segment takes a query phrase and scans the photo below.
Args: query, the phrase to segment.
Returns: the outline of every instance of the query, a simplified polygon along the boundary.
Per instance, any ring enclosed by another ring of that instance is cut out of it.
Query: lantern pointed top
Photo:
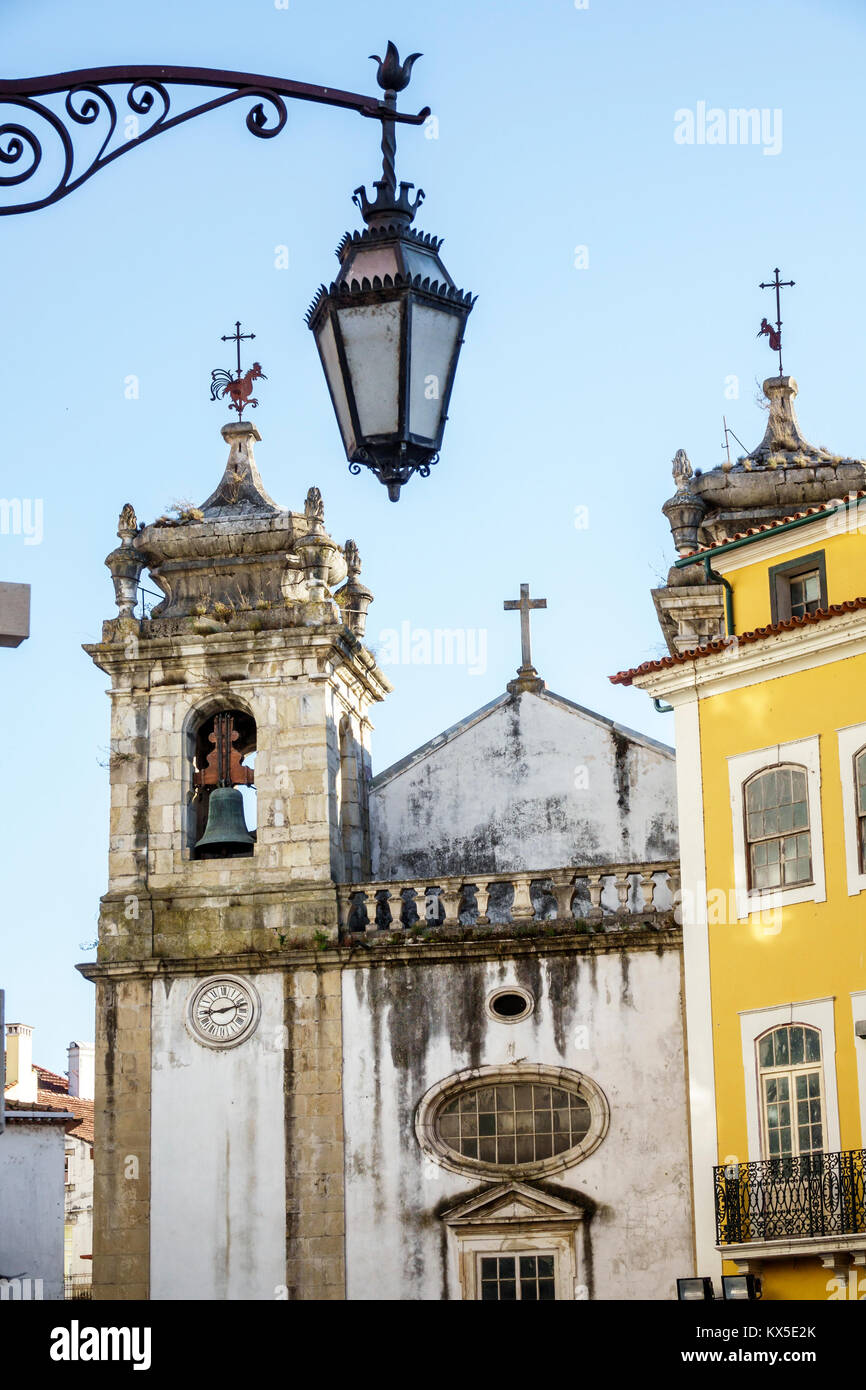
[[[341,270],[331,285],[320,285],[305,318],[315,336],[352,474],[368,468],[386,488],[391,501],[398,501],[403,486],[415,474],[426,478],[438,459],[465,323],[475,298],[457,287],[439,255],[441,240],[411,226],[424,195],[421,189],[412,197],[413,183],[397,182],[395,167],[395,127],[397,92],[407,87],[417,52],[401,62],[396,46],[389,41],[383,58],[373,54],[384,96],[377,113],[382,125],[382,176],[374,182],[375,198],[370,198],[362,185],[352,196],[368,226],[343,237],[337,250]]]
[[[397,94],[408,86],[414,62],[423,55],[416,53],[412,54],[401,64],[397,47],[389,39],[384,59],[375,54],[370,57],[378,63],[377,82],[384,92],[384,104],[390,115],[382,117],[382,144],[383,167],[381,179],[374,182],[376,197],[369,200],[364,185],[354,190],[353,198],[368,226],[410,225],[424,197],[424,191],[419,189],[413,200],[409,195],[415,184],[401,181],[398,192],[395,166],[396,152],[395,123],[389,112],[396,112]]]
[[[353,191],[353,199],[368,227],[377,228],[392,225],[410,226],[425,196],[424,191],[420,188],[413,199],[409,195],[415,184],[401,181],[398,193],[395,187],[384,180],[373,181],[377,196],[373,199],[368,198],[365,185],[360,186]]]
[[[384,91],[397,93],[405,89],[410,81],[412,68],[416,60],[423,56],[420,52],[412,54],[401,64],[397,47],[390,39],[387,44],[384,60],[377,54],[370,54],[370,59],[377,62],[377,83]]]

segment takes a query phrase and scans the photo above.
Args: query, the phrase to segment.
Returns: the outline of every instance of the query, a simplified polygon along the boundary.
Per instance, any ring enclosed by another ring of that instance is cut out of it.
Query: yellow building
[[[695,475],[682,450],[674,462],[678,493],[665,507],[680,554],[665,586],[654,595],[671,654],[611,678],[615,683],[636,685],[675,711],[682,874],[686,1004],[697,1275],[757,1273],[766,1299],[866,1298],[866,754],[866,516],[864,464],[811,447],[802,437],[792,408],[797,384],[781,376],[764,383],[771,414],[762,446],[733,465]]]

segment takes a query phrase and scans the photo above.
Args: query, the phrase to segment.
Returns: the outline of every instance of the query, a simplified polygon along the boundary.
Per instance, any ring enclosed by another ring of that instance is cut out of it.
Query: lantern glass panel
[[[407,273],[412,276],[419,274],[424,278],[428,277],[432,280],[437,280],[441,283],[452,284],[450,278],[436,255],[427,250],[423,250],[410,245],[403,244],[402,252]]]
[[[422,304],[413,302],[411,308],[409,403],[408,427],[411,434],[436,444],[438,440],[443,404],[448,394],[455,350],[462,328],[462,317]]]
[[[337,312],[361,436],[366,438],[397,434],[399,419],[399,386],[401,302],[395,302],[340,308]]]
[[[374,275],[384,279],[386,274],[393,277],[401,271],[395,245],[389,246],[364,246],[352,255],[345,268],[338,277],[340,281],[346,280],[350,283],[354,280],[361,281],[365,276],[372,282]]]
[[[347,456],[352,457],[356,447],[348,402],[339,363],[333,326],[330,316],[326,316],[319,330],[317,340],[321,359],[334,404],[337,418]]]

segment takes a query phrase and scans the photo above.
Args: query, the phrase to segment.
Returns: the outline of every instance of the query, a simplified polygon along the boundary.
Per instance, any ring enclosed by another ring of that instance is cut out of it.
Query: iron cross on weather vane
[[[522,661],[518,675],[535,674],[531,659],[530,626],[530,611],[537,609],[547,609],[547,599],[530,599],[529,594],[529,583],[521,583],[520,588],[520,600],[504,600],[504,610],[509,611],[519,611],[521,616],[521,641]]]
[[[216,401],[222,396],[230,396],[229,408],[236,411],[240,421],[244,409],[248,406],[255,408],[258,404],[257,398],[252,397],[252,383],[258,379],[267,379],[258,362],[254,362],[252,367],[247,373],[242,373],[240,347],[242,341],[254,339],[256,335],[252,333],[246,334],[241,333],[241,322],[236,320],[236,330],[234,335],[222,335],[222,342],[235,341],[237,351],[237,363],[235,376],[224,369],[215,369],[211,375],[211,400]]]
[[[771,349],[779,353],[779,377],[783,376],[781,345],[781,331],[782,323],[780,313],[780,288],[785,287],[792,287],[796,284],[793,280],[785,282],[780,280],[780,271],[777,266],[774,270],[774,282],[761,282],[759,288],[764,289],[775,288],[777,317],[775,330],[765,318],[762,319],[760,328],[757,336],[767,335]]]

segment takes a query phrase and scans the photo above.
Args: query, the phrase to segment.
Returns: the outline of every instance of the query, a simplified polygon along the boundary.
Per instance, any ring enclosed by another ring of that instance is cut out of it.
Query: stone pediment
[[[506,718],[510,723],[515,709],[519,708],[514,695],[503,694],[473,712],[417,748],[400,760],[377,774],[372,781],[372,788],[378,789],[437,753],[442,748],[489,719]],[[552,691],[546,689],[542,691],[523,692],[517,696],[518,701],[528,699],[573,718],[589,727],[613,733],[631,743],[657,751],[673,759],[674,751],[671,747],[641,732],[634,730]]]
[[[562,1221],[572,1224],[583,1219],[583,1210],[573,1202],[556,1197],[527,1184],[512,1181],[495,1186],[460,1203],[441,1216],[445,1224],[451,1226],[466,1225],[479,1226],[515,1223]]]

